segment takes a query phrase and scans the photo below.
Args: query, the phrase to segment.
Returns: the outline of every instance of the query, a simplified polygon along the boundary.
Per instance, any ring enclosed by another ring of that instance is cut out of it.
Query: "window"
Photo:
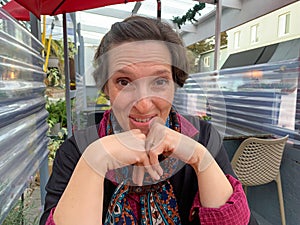
[[[234,34],[234,48],[236,49],[240,47],[240,31],[236,32]]]
[[[210,56],[206,56],[205,58],[204,56],[203,62],[203,66],[206,67],[210,67]]]
[[[290,13],[285,13],[287,14],[283,14],[279,16],[278,21],[278,36],[280,37],[289,33],[290,31]]]
[[[258,41],[258,24],[255,24],[257,25],[251,26],[250,30],[251,34],[251,37],[250,42],[253,43],[259,42]]]

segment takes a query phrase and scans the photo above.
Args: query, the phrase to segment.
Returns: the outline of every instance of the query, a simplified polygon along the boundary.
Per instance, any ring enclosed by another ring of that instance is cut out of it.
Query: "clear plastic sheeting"
[[[32,96],[40,96],[44,93],[45,89],[45,85],[41,82],[31,81],[33,82],[27,82],[14,80],[12,81],[0,81],[0,103],[10,101],[14,101],[20,99],[20,97],[24,99],[27,98],[32,98]]]
[[[0,113],[0,225],[8,213],[29,183],[32,177],[40,167],[41,163],[47,159],[48,153],[47,146],[48,142],[47,133],[48,127],[46,120],[48,113],[45,109],[45,100],[44,96],[45,86],[44,82],[45,74],[42,69],[44,60],[40,55],[42,48],[42,44],[27,30],[0,8]]]
[[[39,67],[43,66],[44,59],[40,56],[40,52],[43,48],[41,42],[34,37],[30,32],[21,25],[13,18],[9,15],[2,9],[0,9],[0,42],[1,56],[5,56],[11,59],[15,59],[32,65],[39,66]]]
[[[0,56],[0,61],[1,71],[3,78],[10,78],[10,76],[18,77],[20,79],[31,81],[43,81],[44,76],[42,71],[40,71],[40,66],[34,66],[28,63],[14,59],[9,58],[4,56]]]
[[[41,110],[44,110],[45,106],[45,98],[43,97],[36,97],[38,98],[31,99],[27,99],[19,101],[13,101],[2,103],[0,103],[0,119],[1,123],[0,128],[10,124],[17,120],[16,119],[17,117],[20,121],[20,119],[25,118]]]
[[[191,74],[186,84],[182,89],[178,89],[175,98],[175,105],[178,110],[183,113],[187,113],[209,119],[225,138],[233,137],[241,135],[254,135],[257,130],[257,135],[262,134],[269,134],[275,136],[284,136],[289,133],[289,140],[296,145],[300,145],[300,138],[299,134],[300,124],[299,91],[298,80],[300,69],[300,63],[299,59],[292,60],[228,69],[221,70],[217,72]]]

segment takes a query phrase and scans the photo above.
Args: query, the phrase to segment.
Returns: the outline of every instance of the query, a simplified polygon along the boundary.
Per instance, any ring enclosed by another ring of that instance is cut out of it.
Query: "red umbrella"
[[[143,1],[141,0],[14,0],[17,2],[33,13],[33,14],[39,18],[40,18],[41,15],[54,15],[73,12],[78,11],[101,7],[111,5],[125,3],[130,2]]]
[[[2,8],[7,11],[10,15],[14,17],[15,19],[25,21],[29,21],[30,19],[30,14],[28,10],[18,3],[16,1],[12,0],[11,1],[5,4]]]

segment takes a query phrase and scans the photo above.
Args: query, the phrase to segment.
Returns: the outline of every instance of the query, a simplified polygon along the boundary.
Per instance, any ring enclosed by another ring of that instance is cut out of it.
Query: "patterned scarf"
[[[178,212],[178,208],[172,185],[168,179],[165,180],[156,184],[150,184],[150,176],[146,174],[144,180],[149,182],[149,185],[143,186],[131,186],[129,180],[123,178],[128,176],[128,168],[122,168],[114,171],[115,181],[120,183],[113,194],[108,209],[104,225],[118,224],[121,225],[127,224],[132,225],[140,224],[145,225],[164,225],[176,225],[181,224]],[[180,132],[180,127],[177,116],[177,112],[173,109],[171,110],[165,126],[167,126],[179,132]],[[139,206],[140,206],[138,218],[137,219],[133,209],[130,204],[129,195],[135,195],[139,200]],[[111,117],[107,113],[106,122],[106,135],[113,134],[113,126]],[[169,173],[174,172],[171,170],[177,166],[178,160],[168,160]],[[164,176],[170,177],[170,174],[164,174]]]

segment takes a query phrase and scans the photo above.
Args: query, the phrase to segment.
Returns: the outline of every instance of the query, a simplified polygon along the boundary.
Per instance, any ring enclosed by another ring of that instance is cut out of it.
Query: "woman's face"
[[[134,44],[134,49],[130,48],[123,49],[109,58],[111,75],[105,87],[105,92],[109,97],[113,111],[118,121],[124,130],[135,129],[140,129],[144,134],[148,133],[150,123],[153,118],[158,117],[166,121],[171,108],[174,95],[174,83],[172,78],[171,59],[168,49],[162,43],[153,43],[141,44]]]

